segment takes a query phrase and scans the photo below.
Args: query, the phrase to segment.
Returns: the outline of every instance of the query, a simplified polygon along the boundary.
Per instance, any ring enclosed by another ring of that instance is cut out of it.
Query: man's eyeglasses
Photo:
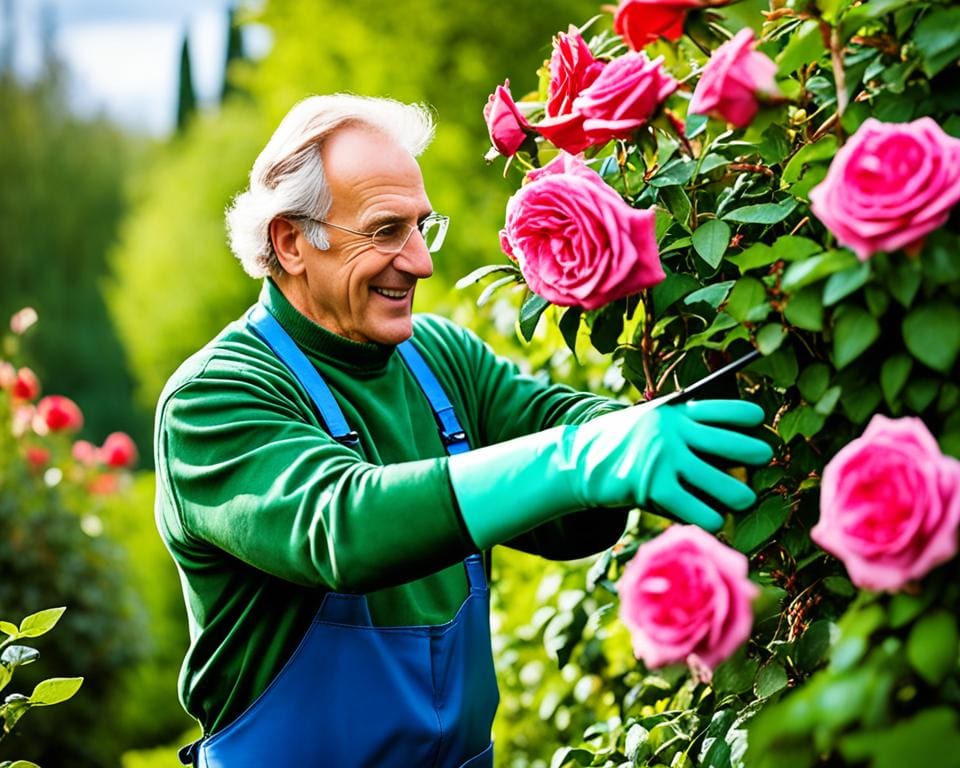
[[[419,231],[430,254],[439,251],[444,241],[449,222],[449,217],[432,212],[414,226],[401,222],[389,223],[379,227],[374,232],[361,232],[318,219],[309,219],[317,223],[355,235],[369,238],[374,246],[383,253],[392,254],[400,252],[405,246],[414,231]]]

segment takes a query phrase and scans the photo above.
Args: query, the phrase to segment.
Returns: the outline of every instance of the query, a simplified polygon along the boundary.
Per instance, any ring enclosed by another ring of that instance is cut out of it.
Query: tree
[[[176,121],[177,133],[183,133],[189,121],[196,111],[197,107],[196,97],[193,84],[188,32],[184,30],[181,47],[179,67],[178,94]]]

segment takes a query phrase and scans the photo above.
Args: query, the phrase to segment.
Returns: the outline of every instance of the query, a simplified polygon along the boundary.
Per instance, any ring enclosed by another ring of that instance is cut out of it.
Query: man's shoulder
[[[276,360],[262,340],[254,334],[247,324],[245,315],[226,326],[203,347],[188,357],[169,378],[159,398],[158,407],[162,408],[165,403],[178,392],[198,380],[215,378],[226,380],[247,378],[251,371],[260,371],[266,368],[276,368]]]

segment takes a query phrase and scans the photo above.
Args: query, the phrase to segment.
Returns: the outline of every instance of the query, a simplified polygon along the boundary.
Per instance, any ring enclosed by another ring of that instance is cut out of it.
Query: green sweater
[[[353,342],[325,330],[297,312],[271,281],[266,281],[260,298],[321,372],[360,440],[359,453],[329,438],[307,393],[278,358],[240,318],[181,366],[169,381],[157,406],[157,526],[180,571],[192,641],[180,675],[180,701],[210,734],[239,716],[274,678],[303,637],[326,591],[367,593],[372,617],[378,625],[439,624],[452,618],[468,591],[461,560],[475,549],[461,519],[449,481],[445,454],[430,406],[393,347]],[[525,375],[466,330],[435,316],[414,317],[414,342],[450,398],[473,447],[488,445],[559,424],[583,422],[617,405],[611,401]],[[623,513],[587,510],[530,531],[507,545],[554,559],[581,557],[612,545],[624,528]]]

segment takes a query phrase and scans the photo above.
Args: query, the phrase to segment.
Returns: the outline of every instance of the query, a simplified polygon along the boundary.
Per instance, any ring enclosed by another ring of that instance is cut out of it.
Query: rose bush
[[[713,654],[709,682],[695,653],[683,662],[679,647],[696,632],[643,636],[634,644],[618,613],[636,634],[641,615],[660,615],[694,627],[715,594],[685,559],[669,580],[635,578],[631,558],[672,531],[650,510],[638,510],[621,542],[586,568],[547,569],[529,622],[501,636],[505,697],[524,704],[504,714],[513,729],[499,735],[515,767],[551,760],[553,765],[789,766],[942,763],[946,754],[960,754],[960,565],[957,558],[956,459],[960,454],[960,230],[956,152],[960,131],[957,85],[960,10],[934,1],[774,3],[761,14],[755,4],[676,4],[633,1],[580,30],[586,51],[571,31],[553,43],[558,65],[518,102],[538,135],[509,162],[520,188],[508,205],[502,243],[520,264],[494,264],[461,281],[464,286],[488,274],[502,275],[481,294],[485,307],[515,302],[519,335],[556,376],[574,374],[577,381],[630,402],[666,395],[756,348],[763,357],[722,386],[763,406],[774,461],[744,476],[759,498],[754,510],[729,517],[717,538],[746,557],[757,593],[751,634]],[[595,237],[604,213],[618,208],[596,179],[651,222],[663,278],[638,289],[637,270],[617,271],[622,240]],[[609,87],[598,103],[624,105],[645,99],[645,85],[606,73],[630,69],[641,54],[677,84],[645,117],[617,133],[615,109],[605,132],[590,136],[590,90]],[[595,176],[589,196],[536,193],[566,168],[588,168]],[[529,644],[537,638],[563,671],[553,675],[538,668]],[[566,744],[556,751],[536,749],[547,721]],[[554,290],[558,276],[571,276],[577,289]],[[570,73],[600,73],[587,85]],[[622,290],[611,290],[610,274],[618,274]]]

